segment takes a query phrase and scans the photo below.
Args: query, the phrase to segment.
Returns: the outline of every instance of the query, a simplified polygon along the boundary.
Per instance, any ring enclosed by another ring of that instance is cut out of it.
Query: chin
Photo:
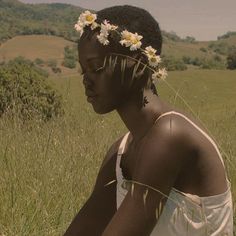
[[[114,109],[115,111],[115,107],[113,106],[99,106],[93,105],[93,107],[94,111],[98,114],[106,114],[113,111]]]

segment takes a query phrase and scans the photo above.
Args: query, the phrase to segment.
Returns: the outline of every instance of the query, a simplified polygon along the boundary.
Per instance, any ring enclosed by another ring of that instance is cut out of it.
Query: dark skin
[[[169,111],[176,111],[185,115],[207,133],[201,125],[192,117],[172,107],[157,96],[149,89],[144,89],[144,95],[149,103],[140,108],[135,95],[127,99],[128,90],[121,85],[119,79],[114,79],[114,75],[107,69],[95,72],[102,65],[104,57],[109,54],[111,49],[97,42],[95,36],[88,40],[81,40],[79,47],[79,60],[84,73],[83,81],[85,88],[91,90],[98,95],[91,103],[95,112],[103,114],[116,110],[131,133],[127,141],[124,153],[121,160],[121,166],[126,178],[151,186],[167,195],[173,187],[183,192],[203,196],[210,196],[222,193],[227,190],[225,171],[217,153],[210,142],[191,124],[180,116],[173,114],[162,117],[158,122],[154,123],[157,118],[162,114]],[[166,200],[161,193],[150,190],[146,199],[146,205],[143,204],[143,197],[146,187],[136,183],[132,197],[130,189],[118,210],[116,208],[116,182],[104,187],[109,182],[116,179],[115,168],[118,148],[122,137],[111,146],[104,159],[100,168],[94,188],[89,198],[76,216],[67,230],[64,236],[73,236],[77,235],[90,236],[149,236],[156,223],[155,211],[161,200],[164,204]],[[90,60],[94,57],[98,58]]]

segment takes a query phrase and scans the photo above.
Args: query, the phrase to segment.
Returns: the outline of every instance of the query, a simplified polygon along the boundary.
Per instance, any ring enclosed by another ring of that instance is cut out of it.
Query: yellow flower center
[[[95,19],[94,18],[92,15],[87,15],[86,17],[86,21],[91,22]]]
[[[131,39],[131,35],[125,35],[125,40],[130,41]]]
[[[137,44],[139,42],[137,38],[133,38],[135,39],[131,39],[132,44]]]
[[[148,54],[153,57],[155,54],[153,51],[148,51]]]
[[[156,58],[154,57],[152,57],[151,60],[152,62],[156,62]]]

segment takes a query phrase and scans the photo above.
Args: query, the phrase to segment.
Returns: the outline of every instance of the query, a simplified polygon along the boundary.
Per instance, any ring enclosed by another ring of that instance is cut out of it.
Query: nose
[[[87,88],[91,88],[94,84],[92,80],[90,79],[89,78],[86,72],[83,77],[83,83],[86,89]]]

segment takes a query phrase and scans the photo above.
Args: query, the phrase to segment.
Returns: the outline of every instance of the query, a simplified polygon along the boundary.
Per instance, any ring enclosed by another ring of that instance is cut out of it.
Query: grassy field
[[[64,117],[49,122],[45,124],[35,121],[23,126],[18,120],[10,121],[6,119],[0,119],[0,164],[1,168],[0,181],[0,235],[10,236],[41,235],[62,235],[74,216],[82,206],[88,197],[92,189],[101,163],[108,148],[113,142],[128,130],[115,112],[104,115],[99,115],[94,112],[91,105],[86,100],[80,75],[73,77],[54,77],[50,80],[58,90],[63,94],[66,113]],[[194,112],[195,117],[199,118],[207,127],[218,143],[226,164],[229,177],[232,183],[232,188],[234,195],[234,202],[236,202],[236,163],[235,159],[236,153],[236,128],[235,124],[236,114],[236,90],[236,71],[216,71],[191,70],[183,72],[172,72],[167,79],[168,85],[162,82],[157,85],[160,96],[165,100],[190,113]],[[173,86],[180,96],[184,98],[191,107],[187,108],[184,102],[168,86]]]
[[[17,36],[9,40],[5,43],[1,45],[0,50],[0,60],[6,59],[7,60],[12,59],[18,56],[22,56],[32,60],[36,59],[37,57],[46,60],[50,59],[57,58],[63,59],[63,51],[65,46],[72,46],[74,43],[71,42],[62,38],[53,36],[37,35],[29,35],[27,36]]]
[[[7,61],[15,58],[21,56],[33,61],[37,58],[39,58],[46,62],[52,59],[57,61],[58,65],[61,69],[63,74],[73,73],[76,72],[76,69],[69,69],[61,66],[64,56],[64,47],[68,46],[71,47],[75,44],[74,43],[64,39],[60,37],[53,36],[39,35],[29,35],[27,36],[17,36],[9,40],[1,45],[0,50],[0,61]],[[52,70],[48,70],[49,72]]]

